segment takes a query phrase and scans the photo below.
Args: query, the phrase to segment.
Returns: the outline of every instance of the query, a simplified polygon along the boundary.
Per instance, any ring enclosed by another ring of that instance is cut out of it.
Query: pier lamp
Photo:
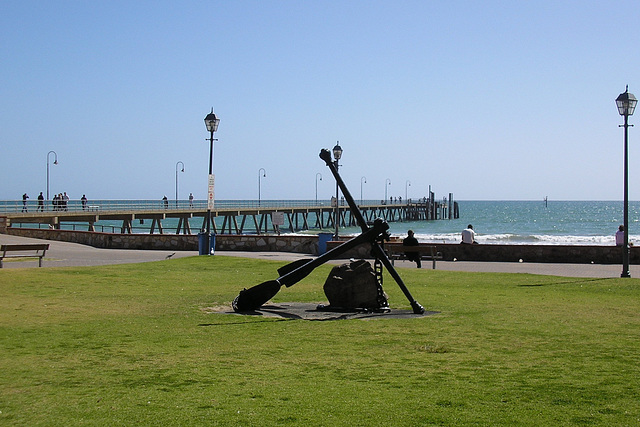
[[[318,203],[318,180],[322,181],[322,174],[320,173],[316,173],[315,188],[315,204],[317,207]]]
[[[387,199],[387,192],[388,186],[392,185],[391,184],[391,182],[390,178],[387,178],[385,181],[385,197],[384,202],[386,205]]]
[[[335,222],[335,239],[337,239],[339,234],[339,187],[336,179],[336,191]],[[333,151],[334,163],[337,171],[339,167],[339,161],[341,158],[343,151],[340,145],[338,140],[336,144],[331,151]]]
[[[47,154],[47,166],[46,173],[47,171],[46,178],[46,199],[48,202],[49,198],[49,156],[52,152],[55,155],[53,164],[56,165],[58,164],[57,157],[57,153],[54,151],[49,151]]]
[[[262,177],[266,177],[266,171],[264,168],[260,168],[258,172],[258,206],[261,206],[261,179]]]
[[[215,114],[212,108],[210,113],[204,118],[205,124],[207,129],[210,133],[210,138],[208,139],[210,143],[209,170],[208,179],[208,199],[206,221],[206,232],[205,243],[207,248],[206,252],[200,250],[200,254],[212,254],[210,242],[211,232],[211,211],[214,207],[214,188],[215,180],[212,172],[213,152],[214,133],[217,131],[220,120]]]
[[[627,84],[625,92],[619,95],[616,100],[616,104],[620,115],[624,116],[624,124],[619,126],[624,128],[624,165],[623,169],[624,177],[624,240],[622,248],[622,252],[623,267],[621,277],[630,277],[629,264],[629,252],[628,229],[628,127],[633,125],[628,125],[628,117],[633,115],[637,102],[637,100],[634,95],[628,92],[628,86]]]
[[[179,170],[178,169],[178,165],[181,164],[182,166],[180,172],[184,172],[185,171],[184,167],[184,163],[182,161],[178,161],[176,164],[176,174],[175,172],[176,178],[176,183],[175,188],[176,186],[175,200],[176,208],[178,208],[178,198],[179,200],[178,193],[178,174]]]
[[[408,198],[408,187],[412,186],[411,185],[410,179],[405,182],[405,204],[408,204],[409,199]]]
[[[361,205],[363,204],[363,183],[366,184],[367,182],[366,177],[364,176],[362,176],[361,179],[360,197]]]

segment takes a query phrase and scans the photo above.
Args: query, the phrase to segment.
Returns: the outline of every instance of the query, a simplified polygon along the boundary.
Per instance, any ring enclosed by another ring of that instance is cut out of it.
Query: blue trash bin
[[[199,255],[206,255],[207,253],[207,233],[201,232],[199,233],[198,234],[198,245]]]
[[[322,232],[318,234],[318,255],[321,255],[327,252],[327,242],[332,240],[333,236],[333,233]]]
[[[199,255],[214,255],[215,249],[216,237],[214,233],[208,234],[206,232],[198,233],[198,243]]]

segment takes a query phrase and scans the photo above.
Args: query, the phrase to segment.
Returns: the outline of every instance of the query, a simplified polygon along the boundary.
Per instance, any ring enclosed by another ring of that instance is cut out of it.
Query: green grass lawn
[[[186,258],[153,263],[83,268],[29,268],[0,270],[0,425],[310,425],[314,426],[527,425],[640,425],[640,281],[636,279],[585,279],[516,274],[463,273],[424,269],[404,269],[400,272],[417,301],[437,315],[407,319],[305,321],[210,313],[209,308],[229,304],[239,290],[277,277],[278,262],[217,256]],[[321,287],[331,267],[323,266],[295,286],[282,289],[274,301],[327,302]],[[387,277],[384,285],[393,308],[410,308],[394,281]]]

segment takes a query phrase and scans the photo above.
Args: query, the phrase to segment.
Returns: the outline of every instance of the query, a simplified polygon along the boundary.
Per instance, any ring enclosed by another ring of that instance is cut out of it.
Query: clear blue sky
[[[183,161],[186,171],[179,173],[180,197],[206,198],[209,147],[203,119],[213,106],[221,120],[214,151],[217,199],[258,199],[258,170],[264,167],[267,176],[261,180],[262,199],[315,199],[316,172],[323,175],[318,184],[319,199],[330,199],[336,185],[317,153],[339,141],[344,150],[341,171],[354,196],[359,199],[362,176],[365,199],[383,199],[386,179],[390,179],[389,196],[425,197],[429,184],[440,198],[451,191],[458,200],[600,200],[622,200],[623,131],[614,100],[626,87],[640,98],[640,3],[636,1],[320,1],[21,1],[2,1],[0,17],[0,199],[19,199],[25,191],[33,199],[46,188],[47,152],[55,150],[60,164],[50,166],[50,194],[65,191],[75,200],[85,193],[89,199],[174,199],[176,162]],[[640,111],[629,120],[639,125],[630,129],[630,198],[640,201]]]

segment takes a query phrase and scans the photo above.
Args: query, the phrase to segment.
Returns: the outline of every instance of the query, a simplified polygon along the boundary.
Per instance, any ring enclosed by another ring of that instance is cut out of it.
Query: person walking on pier
[[[416,262],[417,268],[421,268],[421,257],[420,252],[414,251],[405,251],[405,255],[407,260],[411,261]],[[414,236],[413,230],[408,230],[408,235],[403,241],[403,246],[419,246],[419,242]]]
[[[164,209],[168,209],[168,199],[166,195],[164,195],[163,200],[162,198],[164,205]]]
[[[81,198],[82,210],[85,211],[87,207],[87,201],[88,201],[85,194],[83,194],[83,196]]]
[[[190,208],[193,208],[193,203],[194,197],[192,193],[190,193],[189,198],[189,204]]]
[[[22,197],[22,204],[23,202],[22,212],[28,212],[27,203],[27,199],[29,199],[29,195],[28,197],[27,193],[24,193]]]
[[[44,199],[43,192],[40,192],[40,193],[37,199],[38,199],[38,202],[37,211],[39,211],[43,212],[44,210]]]

